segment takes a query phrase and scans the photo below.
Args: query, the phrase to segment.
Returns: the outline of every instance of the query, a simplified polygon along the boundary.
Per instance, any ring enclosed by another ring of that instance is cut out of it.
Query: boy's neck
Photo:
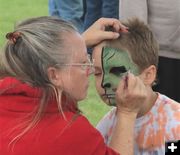
[[[148,113],[151,109],[155,103],[158,96],[159,95],[150,88],[148,92],[148,96],[146,100],[145,101],[144,105],[143,106],[140,110],[137,116],[137,118],[141,117]]]

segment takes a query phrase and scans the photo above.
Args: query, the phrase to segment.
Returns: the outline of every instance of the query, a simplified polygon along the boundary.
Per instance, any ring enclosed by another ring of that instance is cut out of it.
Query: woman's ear
[[[49,79],[53,85],[58,86],[56,87],[61,86],[62,86],[61,74],[60,70],[53,67],[49,67],[47,71],[47,72]]]
[[[141,78],[144,82],[144,84],[148,85],[152,85],[156,78],[157,69],[156,68],[154,65],[152,65],[150,66],[143,71],[140,76]]]

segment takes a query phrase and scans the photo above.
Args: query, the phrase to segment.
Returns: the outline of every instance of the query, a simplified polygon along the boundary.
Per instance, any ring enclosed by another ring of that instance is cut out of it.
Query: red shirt
[[[40,97],[40,93],[39,89],[32,87],[13,78],[6,78],[0,81],[0,147],[0,155],[119,155],[114,151],[106,146],[102,137],[98,131],[92,126],[84,116],[68,111],[64,112],[67,120],[66,121],[58,111],[57,107],[55,102],[50,102],[45,113],[38,124],[32,128],[16,142],[11,144],[10,143],[13,138],[23,131],[22,127],[26,121],[27,116],[38,106]]]

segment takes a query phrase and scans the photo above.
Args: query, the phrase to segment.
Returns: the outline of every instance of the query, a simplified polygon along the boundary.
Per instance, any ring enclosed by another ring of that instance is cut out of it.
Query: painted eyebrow
[[[120,67],[115,67],[111,68],[110,73],[118,73],[116,72],[120,73],[124,73],[127,72],[127,68],[126,70],[125,66],[118,66]]]

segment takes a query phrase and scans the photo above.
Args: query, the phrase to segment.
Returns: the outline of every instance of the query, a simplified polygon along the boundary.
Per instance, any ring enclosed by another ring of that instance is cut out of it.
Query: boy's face
[[[124,75],[129,71],[134,74],[137,75],[138,75],[138,69],[134,63],[132,61],[127,52],[120,49],[119,50],[107,47],[102,44],[98,44],[100,45],[96,46],[93,52],[93,56],[95,60],[94,64],[95,68],[95,72],[96,88],[99,94],[103,100],[104,101],[109,105],[115,105],[115,93],[120,80],[121,80]]]

